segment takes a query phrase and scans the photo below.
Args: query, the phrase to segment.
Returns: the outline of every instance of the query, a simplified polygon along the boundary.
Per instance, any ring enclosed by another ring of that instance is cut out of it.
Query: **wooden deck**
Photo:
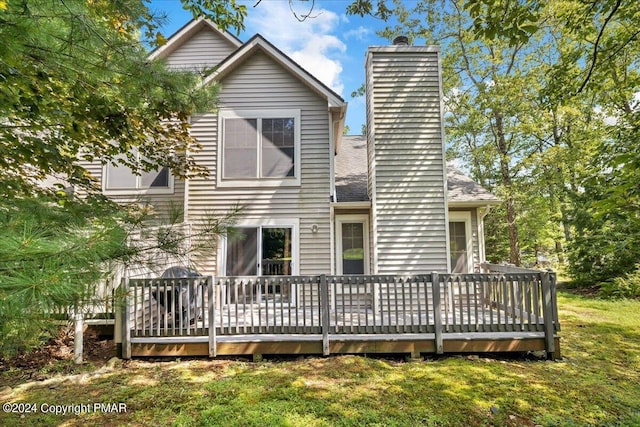
[[[123,357],[199,355],[214,357],[220,355],[381,353],[408,353],[415,357],[429,353],[529,351],[546,351],[549,358],[559,356],[557,309],[555,298],[555,275],[545,272],[519,271],[512,273],[448,275],[435,273],[421,276],[291,276],[129,280],[124,286],[128,293],[128,309],[122,312]]]

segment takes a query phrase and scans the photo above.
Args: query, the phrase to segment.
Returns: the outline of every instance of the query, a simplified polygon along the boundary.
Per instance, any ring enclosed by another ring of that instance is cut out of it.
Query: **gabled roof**
[[[346,103],[343,98],[307,71],[268,41],[259,34],[256,34],[242,46],[230,55],[219,64],[214,72],[205,79],[203,84],[207,84],[212,81],[219,81],[245,61],[257,51],[262,51],[292,74],[298,78],[316,93],[326,99],[330,108],[345,109]]]
[[[165,44],[159,47],[150,53],[148,59],[152,60],[165,57],[175,50],[192,37],[196,33],[202,29],[207,27],[217,33],[231,45],[237,48],[243,45],[241,40],[226,31],[221,30],[212,22],[204,18],[200,18],[192,20],[172,35]]]
[[[335,158],[335,179],[337,202],[352,202],[369,201],[367,185],[368,164],[367,155],[367,142],[366,137],[349,135],[342,138],[341,152]],[[469,207],[495,205],[501,203],[498,198],[453,166],[447,165],[447,202],[449,207]]]

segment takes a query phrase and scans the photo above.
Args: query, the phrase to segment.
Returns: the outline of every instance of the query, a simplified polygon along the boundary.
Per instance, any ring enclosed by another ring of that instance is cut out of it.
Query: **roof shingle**
[[[366,137],[358,135],[356,136],[343,136],[340,151],[335,159],[335,165],[337,202],[344,202],[369,201],[367,189],[367,144]],[[498,198],[453,166],[447,165],[447,181],[448,203],[484,204],[489,203],[493,204],[499,202]]]

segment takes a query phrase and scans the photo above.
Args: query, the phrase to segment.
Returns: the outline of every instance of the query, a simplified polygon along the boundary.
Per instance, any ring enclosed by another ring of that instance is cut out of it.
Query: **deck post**
[[[434,311],[435,344],[437,354],[444,354],[443,345],[443,340],[442,333],[443,329],[442,320],[442,310],[440,286],[440,280],[438,272],[431,272],[431,278],[433,295]]]
[[[131,316],[129,304],[130,304],[129,297],[129,281],[128,272],[125,268],[124,277],[122,281],[123,298],[122,305],[122,359],[131,359]]]
[[[329,340],[329,304],[328,287],[326,275],[322,274],[320,277],[320,295],[321,299],[320,303],[321,317],[322,336],[323,344],[323,355],[327,357],[330,353]]]
[[[74,342],[74,364],[83,364],[83,329],[84,327],[83,314],[79,307],[76,305],[74,312],[75,327]]]
[[[555,351],[554,328],[554,322],[553,315],[554,317],[553,302],[552,289],[548,271],[542,271],[540,275],[542,289],[543,305],[543,318],[544,324],[545,346],[547,355],[547,359],[551,359]]]
[[[215,318],[216,316],[215,309],[217,301],[216,300],[216,293],[214,287],[214,277],[210,275],[207,279],[208,309],[208,318],[209,340],[209,357],[213,358],[217,357],[217,342]]]
[[[557,276],[555,272],[549,269],[548,271],[549,275],[551,291],[553,309],[554,329],[556,332],[560,330],[559,317],[558,313],[557,298]],[[558,349],[555,350],[558,351]]]

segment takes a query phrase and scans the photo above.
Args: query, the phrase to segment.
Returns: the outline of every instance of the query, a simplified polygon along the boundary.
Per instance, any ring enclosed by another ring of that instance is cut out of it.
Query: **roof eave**
[[[371,208],[371,200],[367,201],[361,201],[341,202],[339,201],[330,203],[330,207],[345,209],[367,209]]]
[[[485,200],[481,199],[476,199],[478,200],[462,201],[448,200],[447,204],[449,208],[473,208],[491,206],[496,206],[502,203],[502,201],[494,199],[489,199]]]

